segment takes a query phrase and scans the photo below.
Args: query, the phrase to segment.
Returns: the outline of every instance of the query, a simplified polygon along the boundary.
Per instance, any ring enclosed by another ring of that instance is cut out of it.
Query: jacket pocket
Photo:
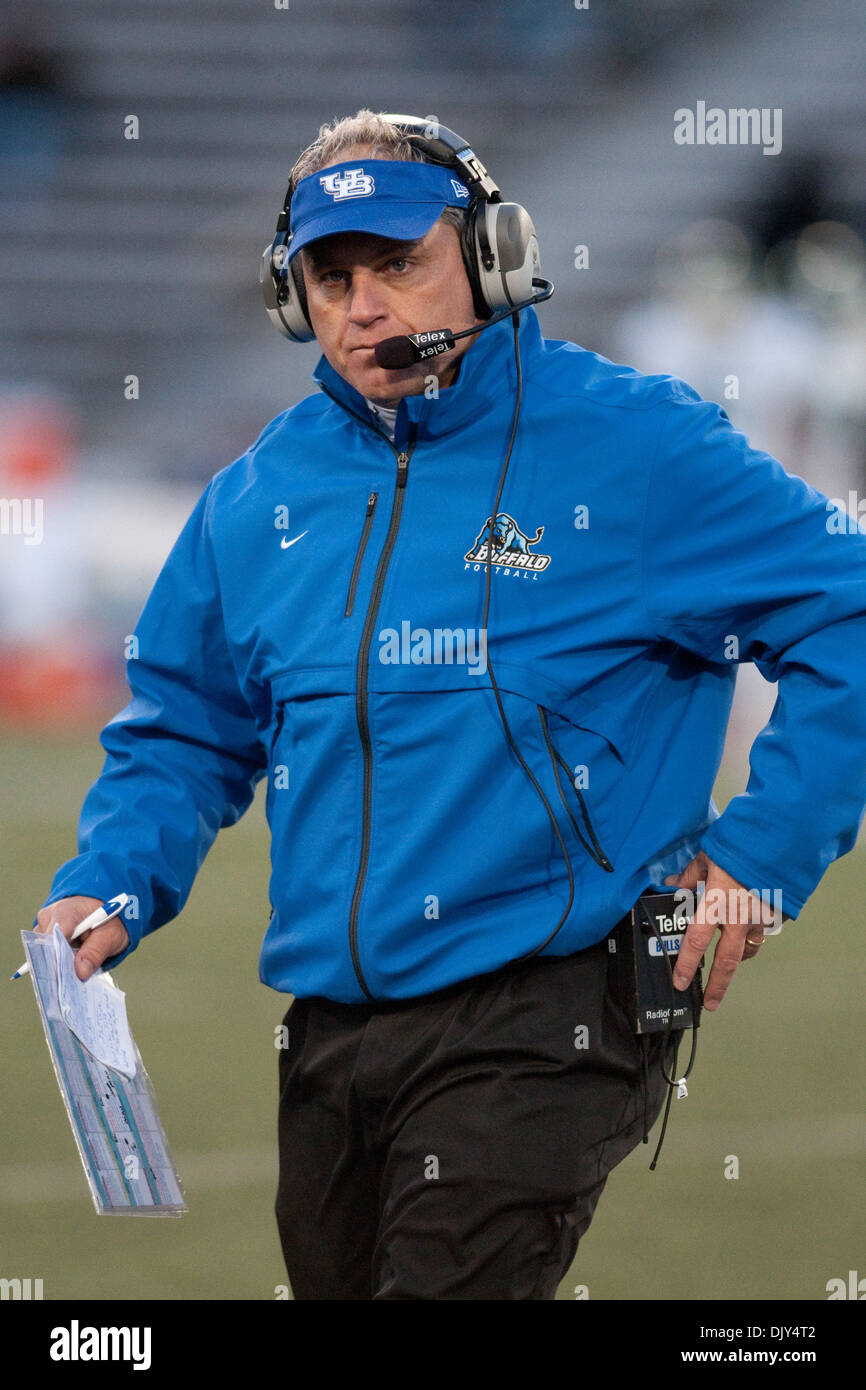
[[[344,989],[351,974],[347,927],[351,894],[358,862],[360,831],[360,764],[354,694],[324,691],[320,695],[290,693],[298,685],[292,672],[274,682],[276,703],[270,749],[266,812],[271,834],[271,866],[270,900],[275,910],[262,961],[263,969],[282,974],[290,964],[306,978],[305,972],[312,968],[319,983]]]
[[[347,597],[344,616],[350,616],[352,612],[359,575],[372,523],[378,496],[377,492],[371,492],[368,498],[365,517],[351,574]]]
[[[553,741],[551,736],[548,713],[542,705],[536,705],[544,738],[560,797],[579,841],[591,858],[605,871],[613,873],[614,867],[601,844],[590,814],[586,796],[578,784],[571,767]],[[563,774],[569,786],[570,793],[563,788]]]

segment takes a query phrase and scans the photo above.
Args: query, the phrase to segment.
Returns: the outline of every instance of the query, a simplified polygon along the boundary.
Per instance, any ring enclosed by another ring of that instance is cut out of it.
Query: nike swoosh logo
[[[309,532],[306,531],[291,539],[283,537],[281,540],[281,548],[288,548]]]

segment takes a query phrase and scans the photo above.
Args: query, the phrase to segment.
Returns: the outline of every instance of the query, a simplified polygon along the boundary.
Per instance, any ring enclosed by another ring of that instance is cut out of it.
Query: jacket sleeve
[[[137,622],[126,672],[133,699],[104,728],[99,739],[107,754],[102,772],[84,800],[79,824],[78,855],[58,869],[44,905],[77,893],[103,898],[125,890],[137,898],[138,916],[122,918],[130,936],[130,947],[109,962],[114,966],[139,944],[141,937],[181,912],[196,875],[220,828],[234,824],[248,808],[268,762],[253,715],[239,688],[224,631],[218,579],[211,547],[209,522],[213,481],[197,503],[170,553]]]
[[[666,407],[648,487],[643,555],[645,596],[652,631],[711,662],[750,661],[779,688],[770,720],[752,744],[748,786],[703,833],[700,844],[708,856],[747,888],[781,889],[783,911],[795,918],[831,862],[854,847],[866,803],[866,535],[821,493],[756,449],[732,426],[725,411],[684,387]]]

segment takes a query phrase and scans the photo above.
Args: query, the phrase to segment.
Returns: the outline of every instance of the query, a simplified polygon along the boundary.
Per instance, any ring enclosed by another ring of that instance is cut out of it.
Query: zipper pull
[[[371,492],[368,499],[366,514],[367,517],[372,513],[374,507],[377,494],[375,492]]]
[[[401,451],[397,456],[397,463],[398,467],[397,478],[397,487],[404,487],[406,483],[409,459],[409,454],[405,451]]]

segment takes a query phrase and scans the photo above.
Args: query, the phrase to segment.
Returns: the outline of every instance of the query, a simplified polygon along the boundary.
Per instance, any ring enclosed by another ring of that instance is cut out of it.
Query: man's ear
[[[303,247],[290,264],[289,270],[293,278],[299,301],[305,317],[310,322],[307,288],[308,288],[307,271],[308,251]],[[309,257],[309,266],[310,276],[312,277],[315,262]]]

